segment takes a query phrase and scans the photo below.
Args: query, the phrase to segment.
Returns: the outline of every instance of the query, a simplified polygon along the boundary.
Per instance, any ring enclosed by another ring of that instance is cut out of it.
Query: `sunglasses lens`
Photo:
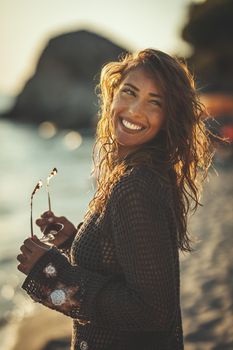
[[[63,229],[64,225],[60,223],[54,223],[47,225],[43,232],[43,235],[48,235],[50,232],[50,234],[52,233],[56,234],[57,233],[62,229]]]
[[[60,223],[53,223],[48,225],[47,225],[43,232],[43,236],[40,240],[44,242],[53,240],[55,235],[64,228],[64,225]]]

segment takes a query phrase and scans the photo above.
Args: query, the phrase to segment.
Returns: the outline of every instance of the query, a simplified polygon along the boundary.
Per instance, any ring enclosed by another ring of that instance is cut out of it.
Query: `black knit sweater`
[[[183,349],[183,340],[180,301],[179,256],[177,245],[177,234],[176,219],[171,187],[168,182],[164,181],[145,166],[130,169],[114,187],[107,204],[106,210],[103,215],[93,214],[88,216],[79,229],[73,241],[70,251],[70,259],[54,246],[44,254],[35,265],[25,280],[22,286],[32,298],[48,307],[73,318],[72,350],[179,350]]]

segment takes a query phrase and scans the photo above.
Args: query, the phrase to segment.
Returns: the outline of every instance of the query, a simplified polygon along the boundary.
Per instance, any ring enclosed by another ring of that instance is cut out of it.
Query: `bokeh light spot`
[[[44,121],[46,122],[43,122],[39,125],[38,130],[39,135],[43,138],[48,139],[52,138],[57,133],[57,129],[54,123],[48,121]]]
[[[78,148],[79,148],[82,143],[82,137],[80,133],[75,131],[71,131],[67,133],[64,138],[64,143],[66,147],[70,150],[74,150]]]
[[[15,291],[14,293],[14,288],[10,285],[4,285],[1,290],[1,295],[4,299],[9,300],[10,300],[14,297]]]

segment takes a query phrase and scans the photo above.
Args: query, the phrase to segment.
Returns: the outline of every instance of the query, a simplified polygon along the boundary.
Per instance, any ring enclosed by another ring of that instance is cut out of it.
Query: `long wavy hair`
[[[95,176],[97,181],[97,189],[93,198],[89,205],[89,210],[86,215],[97,212],[101,213],[105,210],[105,206],[114,185],[129,169],[136,165],[145,164],[153,169],[161,176],[168,174],[173,190],[175,203],[174,207],[178,224],[177,235],[177,241],[179,249],[184,252],[190,252],[194,250],[191,245],[192,241],[187,230],[187,220],[189,212],[195,212],[199,204],[200,196],[203,180],[206,178],[213,154],[211,150],[209,137],[202,116],[207,113],[204,106],[200,102],[195,87],[194,80],[185,63],[161,51],[152,49],[146,49],[136,53],[120,56],[119,61],[106,64],[101,71],[100,82],[97,87],[100,106],[98,115],[99,119],[96,132],[96,140],[93,150],[93,157],[94,167],[92,172]],[[118,145],[115,139],[111,119],[111,106],[115,92],[130,71],[139,67],[145,69],[160,87],[165,99],[165,128],[161,129],[153,140],[143,145],[136,151],[122,159],[118,158]]]

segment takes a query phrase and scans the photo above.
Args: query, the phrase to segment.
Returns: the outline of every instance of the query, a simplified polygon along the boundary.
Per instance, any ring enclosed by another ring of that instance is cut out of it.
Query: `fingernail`
[[[48,217],[48,222],[52,223],[53,222],[53,218],[51,216],[49,219]]]

